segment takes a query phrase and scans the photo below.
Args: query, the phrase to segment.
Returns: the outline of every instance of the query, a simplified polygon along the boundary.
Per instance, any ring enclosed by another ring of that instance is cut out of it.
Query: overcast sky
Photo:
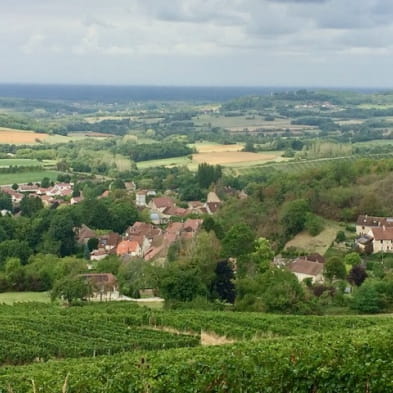
[[[393,0],[0,0],[0,82],[67,83],[106,84],[235,86],[356,86],[393,87]]]

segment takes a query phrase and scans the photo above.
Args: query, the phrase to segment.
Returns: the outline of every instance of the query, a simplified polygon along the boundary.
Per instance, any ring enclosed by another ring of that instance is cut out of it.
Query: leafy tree
[[[231,264],[226,260],[217,263],[215,270],[215,277],[212,284],[212,292],[216,294],[219,299],[233,304],[235,300],[235,296],[234,273]]]
[[[32,256],[32,251],[27,242],[26,241],[12,240],[7,240],[0,243],[0,268],[3,263],[9,258],[19,258],[22,264],[26,264],[31,254]]]
[[[353,285],[360,286],[365,280],[368,276],[365,268],[361,265],[354,265],[351,269],[348,275],[348,281]]]
[[[5,272],[8,283],[10,289],[18,291],[24,290],[25,278],[24,271],[19,258],[7,258],[5,265]]]
[[[200,279],[196,270],[192,269],[184,269],[184,267],[173,265],[162,271],[162,275],[159,284],[160,294],[168,301],[178,301],[185,302],[193,300],[197,296],[207,296],[207,290]]]
[[[315,236],[319,234],[324,228],[323,220],[319,217],[309,212],[310,213],[306,213],[306,218],[305,223],[304,225],[306,230],[313,236]]]
[[[37,197],[31,197],[27,195],[25,195],[22,199],[20,203],[20,210],[21,208],[22,215],[30,217],[43,208],[43,204],[41,199]]]
[[[51,182],[49,178],[48,177],[44,177],[41,182],[41,187],[44,188],[49,188],[51,184]]]
[[[344,256],[344,263],[349,265],[354,266],[358,265],[361,263],[361,259],[359,254],[355,252],[352,252]]]
[[[255,250],[250,256],[251,261],[255,263],[258,268],[258,272],[262,273],[266,271],[270,268],[270,264],[272,261],[274,256],[274,252],[271,247],[269,241],[265,238],[260,237],[255,242]]]
[[[285,229],[286,234],[290,236],[295,235],[303,230],[305,226],[306,220],[306,215],[309,211],[309,204],[303,199],[299,199],[297,200],[291,201],[284,204],[282,209],[281,216],[281,222]]]
[[[115,275],[119,274],[118,273],[119,268],[121,264],[121,260],[115,255],[111,255],[97,262],[96,267],[96,271],[99,273],[111,273]]]
[[[63,210],[55,214],[50,223],[48,231],[45,236],[44,244],[44,248],[47,252],[57,254],[61,256],[65,256],[70,255],[74,253],[76,247],[76,243],[74,229],[74,223],[72,217],[68,211]]]
[[[243,311],[288,312],[293,312],[299,309],[304,301],[304,292],[302,287],[295,276],[291,272],[276,268],[272,268],[261,274],[257,275],[255,278],[246,278],[239,280],[236,284],[236,288],[237,296],[235,304],[236,308]]]
[[[338,257],[332,257],[326,261],[324,267],[324,274],[327,279],[331,281],[339,279],[345,279],[346,277],[346,272],[345,265],[342,260]]]
[[[92,294],[92,289],[90,284],[84,279],[80,277],[68,276],[56,282],[51,292],[51,299],[54,300],[57,298],[62,298],[66,300],[69,304],[76,300],[82,300]]]
[[[12,184],[11,188],[16,191],[19,187],[19,185],[15,183],[13,184]]]
[[[254,249],[254,244],[255,236],[253,232],[249,226],[245,224],[241,223],[233,226],[225,235],[222,241],[223,249],[223,253],[225,257],[237,257],[251,253]]]
[[[3,209],[7,210],[12,211],[12,199],[10,195],[6,193],[2,192],[0,192],[0,210],[4,210]]]
[[[383,297],[378,289],[378,282],[374,280],[367,279],[354,293],[353,300],[351,307],[356,310],[362,313],[377,313],[383,311],[385,305]]]
[[[255,152],[256,150],[253,142],[248,140],[245,145],[242,151],[247,152]]]
[[[88,238],[87,245],[88,251],[90,251],[90,252],[97,249],[99,244],[99,239],[95,238],[90,238],[89,240]]]
[[[219,178],[220,179],[222,175],[222,170],[221,166],[217,165],[210,165],[206,163],[202,163],[198,165],[198,168],[196,176],[196,177],[200,187],[206,189],[213,183],[217,182]]]

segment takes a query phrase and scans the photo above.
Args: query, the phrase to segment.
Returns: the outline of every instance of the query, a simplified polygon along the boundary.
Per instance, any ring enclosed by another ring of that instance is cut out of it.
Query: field
[[[189,145],[196,149],[198,153],[202,153],[221,152],[238,152],[242,150],[244,146],[241,144],[232,144],[224,145],[208,143],[195,143],[197,144]]]
[[[41,166],[44,164],[43,163],[37,160],[33,159],[0,159],[0,168],[6,168],[12,166],[24,166],[26,167]]]
[[[186,156],[182,156],[184,157],[176,157],[164,159],[152,160],[146,161],[142,161],[137,163],[137,167],[140,169],[148,168],[158,166],[172,167],[175,166],[182,166],[187,165],[191,170],[192,168],[196,169],[196,165],[192,165],[192,163],[188,157]]]
[[[391,316],[348,316],[332,317],[271,315],[259,313],[184,311],[159,311],[142,308],[129,303],[109,303],[63,308],[52,305],[31,305],[0,306],[0,361],[4,364],[0,369],[0,391],[24,393],[43,392],[92,393],[143,393],[212,392],[220,393],[287,392],[316,392],[320,393],[345,392],[391,392],[393,388],[393,335],[391,331]],[[205,335],[218,338],[213,344],[222,343],[218,346],[200,346],[198,341]]]
[[[324,255],[332,243],[335,239],[338,231],[342,230],[342,227],[338,224],[334,222],[330,221],[325,221],[325,228],[319,235],[312,237],[308,232],[304,231],[298,234],[286,244],[285,248],[291,247],[295,247],[296,249],[303,250],[308,253],[318,253]]]
[[[245,163],[252,165],[254,163],[261,163],[275,160],[280,157],[277,152],[267,153],[256,153],[233,151],[221,151],[217,152],[201,153],[193,154],[193,161],[199,164],[205,162],[209,164],[214,165],[218,164],[231,166],[231,164]]]
[[[0,173],[0,185],[9,185],[15,183],[20,184],[18,183],[39,182],[45,177],[47,177],[51,180],[56,180],[60,172],[54,171],[39,170],[35,171],[16,173]]]
[[[303,125],[292,125],[290,119],[283,119],[277,118],[272,121],[267,121],[262,117],[257,115],[249,116],[225,116],[214,114],[216,115],[201,115],[194,118],[194,123],[201,126],[209,124],[213,127],[221,127],[234,132],[240,132],[246,129],[250,131],[254,131],[262,128],[267,131],[272,130],[279,130],[283,131],[289,129],[294,131],[309,130],[316,129],[314,127]]]
[[[0,304],[6,304],[11,305],[15,303],[24,302],[35,302],[50,303],[50,298],[48,292],[6,292],[4,293],[0,293]]]
[[[4,128],[0,127],[0,144],[32,144],[37,143],[37,140],[43,141],[48,138],[48,134],[42,133],[36,133],[32,131],[27,131]]]

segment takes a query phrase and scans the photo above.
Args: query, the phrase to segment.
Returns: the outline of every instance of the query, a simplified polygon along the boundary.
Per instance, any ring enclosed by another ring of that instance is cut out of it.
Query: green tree
[[[289,236],[295,235],[303,230],[305,226],[306,220],[306,216],[309,211],[309,205],[306,200],[302,199],[292,201],[288,202],[283,205],[281,213],[281,222],[285,229],[286,234]]]
[[[262,273],[268,270],[272,261],[274,256],[274,252],[271,247],[268,239],[260,237],[255,242],[255,251],[250,254],[250,258],[252,262],[256,264],[259,272]]]
[[[307,214],[306,212],[306,218],[305,223],[304,225],[306,230],[313,236],[315,236],[319,234],[324,228],[324,224],[322,219],[312,213],[308,212]]]
[[[27,216],[30,217],[40,210],[43,209],[43,204],[41,199],[37,197],[31,197],[27,195],[25,195],[22,199],[20,203],[20,208],[23,216]]]
[[[44,188],[49,188],[51,184],[51,182],[49,178],[48,177],[44,177],[41,182],[41,187]]]
[[[83,300],[92,294],[92,289],[90,284],[84,279],[80,277],[68,276],[56,282],[51,292],[51,299],[54,300],[58,298],[61,298],[67,301],[69,304],[76,300]]]
[[[324,267],[324,276],[330,281],[341,279],[345,279],[347,274],[346,271],[345,265],[342,260],[338,257],[331,257],[325,262]]]
[[[0,192],[0,210],[4,210],[3,209],[7,210],[12,211],[12,200],[10,195],[6,193],[2,192]]]
[[[254,249],[254,244],[255,236],[253,232],[249,226],[245,224],[241,223],[233,226],[225,235],[222,241],[223,249],[223,253],[225,257],[237,257],[251,253]]]
[[[359,254],[355,252],[352,252],[344,256],[344,262],[345,264],[353,266],[358,265],[361,263],[361,259]]]

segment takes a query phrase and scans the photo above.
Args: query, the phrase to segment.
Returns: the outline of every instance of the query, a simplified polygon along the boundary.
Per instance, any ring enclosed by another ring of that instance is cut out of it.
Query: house
[[[110,273],[88,273],[86,274],[81,274],[78,276],[87,281],[92,286],[93,292],[92,300],[110,300],[119,296],[118,289],[118,285],[116,277]]]
[[[393,227],[393,218],[389,217],[380,217],[364,215],[359,215],[356,224],[356,232],[358,236],[366,235],[369,234],[369,233],[372,228],[385,226],[386,227]]]
[[[306,259],[302,258],[298,258],[288,265],[288,269],[294,274],[300,282],[307,278],[311,278],[312,283],[321,283],[324,281],[323,272],[324,268],[324,264],[317,262],[310,261]]]
[[[110,232],[104,235],[100,235],[96,238],[98,238],[98,247],[107,250],[105,251],[109,251],[116,248],[121,241],[122,239],[120,235],[118,233],[114,232]]]
[[[168,197],[156,197],[158,198],[153,198],[149,203],[149,208],[154,212],[163,213],[166,209],[171,208],[176,206],[176,205],[172,199]]]
[[[76,234],[77,242],[80,244],[87,244],[88,240],[92,238],[96,238],[97,236],[95,232],[87,226],[84,224],[83,223],[81,227],[76,229]]]
[[[136,206],[140,207],[144,207],[147,206],[146,200],[147,192],[148,191],[142,190],[136,192]]]
[[[136,189],[136,184],[132,181],[128,182],[124,182],[125,188],[127,192],[134,192]]]
[[[368,236],[372,238],[373,253],[384,252],[393,253],[393,227],[384,225],[382,226],[374,227],[369,230]]]
[[[141,257],[142,255],[142,250],[138,243],[138,242],[130,240],[122,240],[118,245],[116,249],[116,254],[119,256],[124,257],[122,256]]]
[[[104,259],[108,254],[106,250],[101,248],[94,250],[90,252],[90,260],[93,260],[98,261]]]
[[[72,205],[82,202],[84,199],[82,195],[78,196],[80,197],[72,197],[70,200],[70,204]]]
[[[222,202],[219,198],[215,192],[209,192],[207,197],[207,201],[206,202],[205,207],[209,215],[210,214],[211,215],[215,213],[220,207],[222,203]]]

